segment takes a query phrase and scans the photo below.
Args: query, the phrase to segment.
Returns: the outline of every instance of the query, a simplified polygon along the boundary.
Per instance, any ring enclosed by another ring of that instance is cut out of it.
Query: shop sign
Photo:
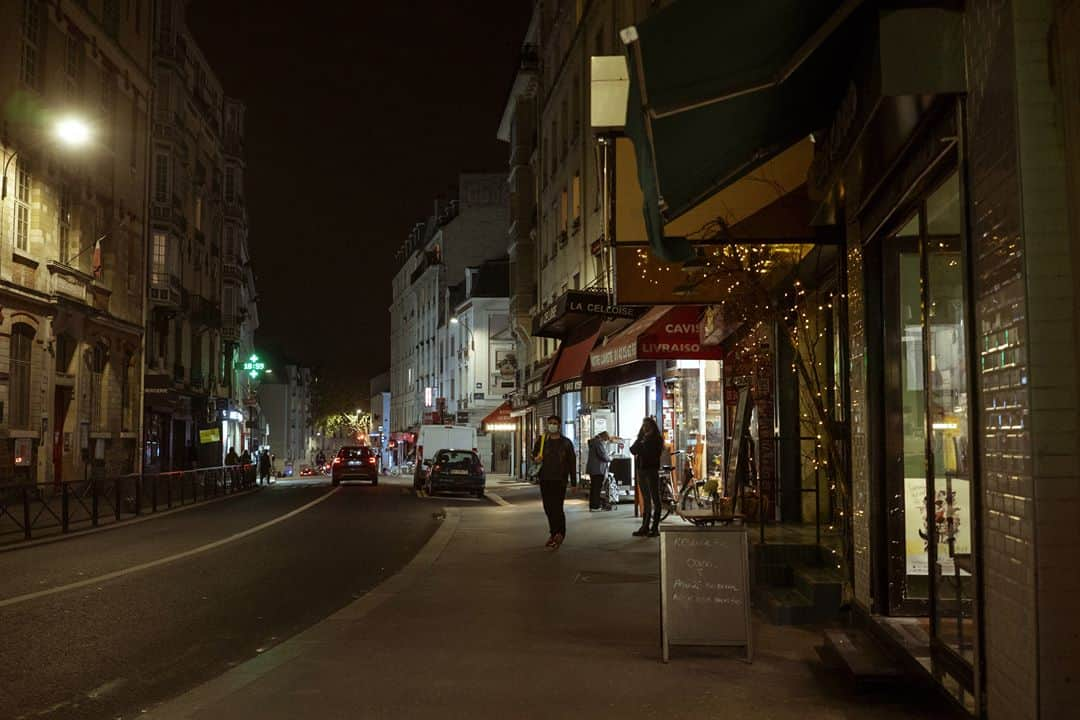
[[[578,379],[568,380],[562,383],[549,387],[545,393],[545,398],[555,398],[562,394],[581,391],[583,386],[583,379],[577,378]]]
[[[221,437],[220,428],[214,427],[215,428],[200,429],[199,432],[200,443],[205,444],[216,443],[221,442]]]
[[[590,364],[595,369],[599,369],[616,366],[632,362],[637,359],[637,349],[634,343],[620,343],[603,347],[590,353]]]
[[[566,303],[566,312],[613,318],[635,319],[637,312],[635,308],[626,306],[614,305],[593,297],[591,297],[586,293],[582,296],[569,296]]]

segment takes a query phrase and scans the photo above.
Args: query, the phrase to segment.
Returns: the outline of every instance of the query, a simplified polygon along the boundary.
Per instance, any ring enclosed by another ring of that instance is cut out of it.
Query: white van
[[[440,450],[466,450],[477,451],[477,431],[475,427],[460,425],[422,425],[418,433],[414,482],[414,486],[420,487],[427,478],[423,476],[426,471],[424,460],[432,458]]]

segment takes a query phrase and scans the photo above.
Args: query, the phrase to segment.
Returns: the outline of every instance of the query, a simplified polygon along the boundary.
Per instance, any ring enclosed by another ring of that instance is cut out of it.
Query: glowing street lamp
[[[90,125],[84,120],[76,116],[70,115],[61,118],[54,124],[51,135],[46,139],[52,139],[69,148],[75,149],[87,145],[92,138],[93,133]],[[11,163],[18,155],[20,151],[16,150],[9,155],[5,161],[3,168],[2,180],[0,180],[0,201],[7,198],[7,174]]]
[[[72,147],[80,147],[85,145],[89,142],[92,133],[90,127],[86,122],[79,118],[74,116],[66,116],[57,121],[54,127],[54,134],[57,139],[65,145]]]

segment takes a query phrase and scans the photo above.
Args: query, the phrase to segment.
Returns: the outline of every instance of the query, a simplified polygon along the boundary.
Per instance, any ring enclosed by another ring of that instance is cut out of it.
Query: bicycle
[[[674,465],[662,465],[659,477],[661,484],[661,521],[665,520],[672,512],[679,514],[683,511],[694,509],[703,509],[711,506],[711,500],[704,495],[703,490],[706,482],[695,480],[693,467],[690,458],[686,457],[683,463],[683,480],[677,493],[675,490],[674,472]],[[686,451],[674,451],[672,456],[687,455]]]

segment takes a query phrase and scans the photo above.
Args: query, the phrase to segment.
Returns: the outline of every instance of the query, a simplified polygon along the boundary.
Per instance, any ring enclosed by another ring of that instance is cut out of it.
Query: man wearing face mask
[[[539,467],[538,481],[540,486],[544,509],[548,519],[550,535],[545,547],[558,548],[565,538],[566,530],[564,503],[567,482],[576,487],[577,481],[577,465],[574,446],[570,440],[560,434],[561,422],[558,416],[547,417],[546,431],[535,444],[533,450],[534,461]]]

